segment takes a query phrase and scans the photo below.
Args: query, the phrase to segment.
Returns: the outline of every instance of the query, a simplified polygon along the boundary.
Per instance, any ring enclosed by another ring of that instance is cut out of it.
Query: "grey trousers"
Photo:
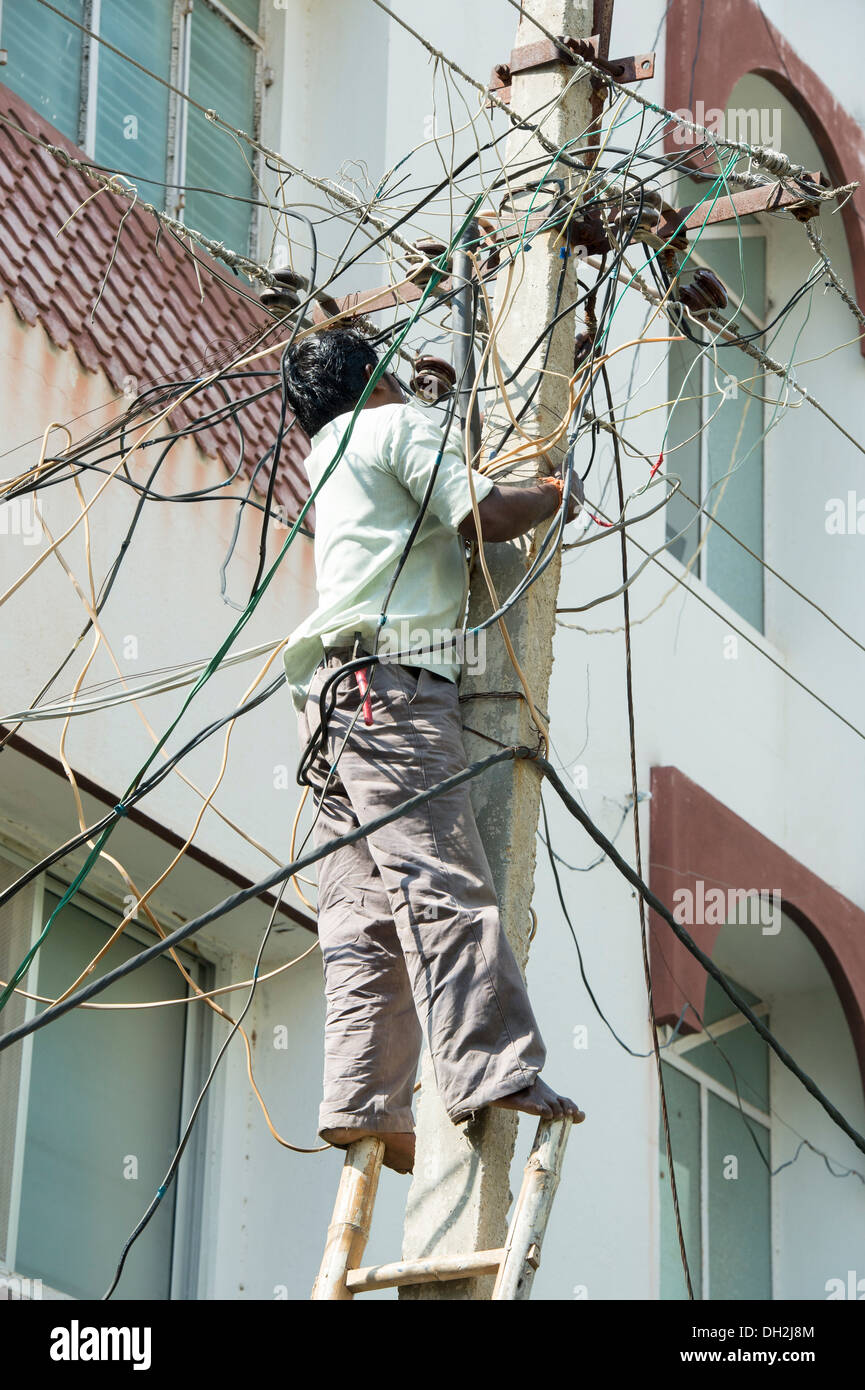
[[[375,1131],[411,1131],[414,1127],[411,1101],[423,1035],[430,1049],[438,1089],[451,1121],[459,1124],[488,1103],[533,1083],[547,1056],[519,968],[501,925],[494,884],[465,783],[319,861],[318,925],[326,993],[324,1092],[318,1128],[361,1127]],[[444,677],[386,662],[373,666],[370,693],[373,725],[359,715],[321,802],[322,789],[361,699],[353,673],[342,680],[327,739],[308,772],[320,812],[312,835],[317,848],[371,820],[467,766],[456,684]],[[331,655],[316,671],[298,726],[303,745],[319,724],[319,694],[323,683],[344,658]]]

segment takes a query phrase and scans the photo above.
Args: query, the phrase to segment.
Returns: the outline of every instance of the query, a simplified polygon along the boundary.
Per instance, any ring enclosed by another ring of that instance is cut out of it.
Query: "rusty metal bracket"
[[[403,285],[356,292],[336,298],[321,296],[321,302],[315,302],[312,306],[312,316],[315,326],[321,326],[338,313],[348,319],[368,315],[382,310],[416,302],[423,294],[424,286],[409,282]],[[442,278],[432,293],[434,297],[445,296],[450,293],[452,286],[451,277]]]
[[[773,183],[752,189],[745,189],[728,196],[718,198],[713,205],[700,204],[667,212],[654,229],[657,235],[664,240],[671,238],[679,229],[685,232],[696,230],[708,225],[728,221],[750,214],[783,208],[799,219],[805,221],[816,215],[820,206],[819,200],[809,199],[805,189],[797,193],[784,188],[781,183]],[[828,179],[819,171],[807,174],[807,179],[818,190],[829,188]]]
[[[601,56],[602,38],[596,34],[587,39],[578,39],[562,36],[555,42],[545,39],[513,51],[508,62],[496,65],[491,75],[489,92],[505,103],[510,102],[512,77],[516,74],[552,64],[569,62],[563,49],[569,50],[574,56],[591,62],[620,83],[632,83],[650,78],[654,75],[655,53],[633,55],[611,60]],[[603,85],[603,80],[592,75],[593,85]]]
[[[681,251],[687,248],[687,235],[707,226],[755,213],[783,209],[804,222],[818,213],[821,202],[808,198],[808,183],[820,191],[830,186],[824,173],[817,171],[801,177],[799,190],[788,190],[778,181],[717,199],[713,205],[702,204],[676,209],[659,202],[656,211],[657,220],[647,224],[654,242],[670,242]],[[351,319],[417,301],[423,293],[423,284],[411,280],[403,285],[357,292],[335,299],[320,293],[312,307],[312,321],[319,326],[339,314]],[[493,255],[486,263],[485,270],[495,270],[494,254],[514,236],[533,235],[542,227],[551,232],[568,213],[566,206],[557,214],[548,211],[532,213],[526,220],[516,214],[485,217],[485,243],[493,249]],[[610,249],[599,211],[589,206],[569,215],[567,235],[569,247],[589,256],[603,254]],[[277,272],[274,299],[286,296],[286,306],[272,304],[276,312],[288,312],[296,306],[291,300],[302,286],[292,283],[301,279],[286,271]],[[434,297],[447,296],[454,286],[451,277],[446,275],[435,288]],[[419,243],[419,248],[439,255],[441,248],[439,242]],[[646,214],[654,210],[647,203]]]
[[[799,220],[806,221],[820,211],[820,202],[808,197],[807,183],[813,185],[815,191],[826,189],[829,185],[825,175],[817,170],[800,179],[800,189],[788,191],[780,182],[772,182],[753,189],[740,190],[730,196],[718,198],[713,205],[705,203],[676,209],[657,197],[653,201],[647,195],[641,230],[651,236],[652,244],[670,243],[673,249],[686,251],[688,234],[697,232],[705,226],[728,221],[754,213],[783,209]],[[565,205],[557,212],[545,211],[531,213],[526,219],[515,213],[488,218],[489,227],[485,241],[498,249],[516,237],[533,236],[542,228],[551,232],[567,217],[567,239],[571,250],[587,256],[606,254],[611,248],[599,208],[591,205],[574,210]],[[620,232],[629,227],[633,210],[630,205],[620,212]]]

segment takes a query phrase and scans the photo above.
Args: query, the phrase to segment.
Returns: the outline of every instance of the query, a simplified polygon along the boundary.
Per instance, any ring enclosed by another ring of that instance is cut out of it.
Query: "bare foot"
[[[493,1106],[512,1109],[544,1118],[558,1120],[569,1117],[574,1123],[580,1123],[585,1119],[585,1115],[574,1101],[557,1093],[537,1076],[532,1085],[521,1090],[491,1102]]]
[[[335,1128],[320,1131],[320,1137],[335,1147],[344,1148],[364,1137],[378,1137],[386,1143],[382,1163],[394,1171],[404,1174],[412,1174],[415,1154],[415,1132],[376,1132],[360,1128]]]

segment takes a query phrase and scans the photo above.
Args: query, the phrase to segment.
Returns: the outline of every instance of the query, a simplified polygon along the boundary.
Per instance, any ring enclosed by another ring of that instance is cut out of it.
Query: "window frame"
[[[195,4],[199,4],[212,11],[239,34],[255,50],[255,67],[253,97],[253,125],[251,135],[260,142],[262,128],[265,43],[263,21],[263,0],[259,0],[259,32],[253,31],[219,0],[173,0],[171,69],[169,79],[173,86],[184,92],[189,90],[192,20]],[[172,91],[169,95],[169,107],[166,170],[166,211],[179,222],[184,223],[187,144],[188,102]],[[250,205],[250,228],[247,246],[231,248],[255,259],[258,250],[259,220],[256,209]],[[250,151],[254,178],[261,179],[262,159],[259,149]]]
[[[699,475],[697,496],[700,506],[694,525],[696,536],[696,563],[689,567],[687,561],[679,561],[670,551],[668,556],[706,587],[708,591],[732,608],[739,618],[761,636],[766,637],[766,603],[765,570],[760,566],[763,620],[762,627],[757,628],[711,585],[708,551],[711,520],[704,512],[711,512],[711,498],[704,502],[704,491],[709,479],[708,434],[705,417],[709,392],[714,389],[711,371],[713,365],[711,355],[705,352],[700,355],[699,376],[696,386],[700,397],[698,403],[701,424],[698,458]],[[703,229],[689,257],[695,266],[715,270],[699,252],[699,246],[707,242],[745,238],[761,238],[765,241],[766,290],[768,286],[768,256],[769,240],[766,228],[760,218],[753,214],[754,222],[710,224]],[[765,433],[760,446],[762,494],[761,560],[765,559],[766,536]],[[758,329],[765,329],[767,323],[743,303],[737,314]],[[669,390],[669,369],[668,365],[668,421],[675,403]],[[761,412],[761,426],[765,426],[765,402],[755,401]],[[671,471],[676,472],[676,453],[670,456]],[[665,534],[667,545],[671,538]]]
[[[207,1118],[200,1117],[175,1178],[177,1188],[171,1254],[169,1297],[170,1301],[194,1299],[198,1296],[204,1178],[207,1146]],[[29,1279],[15,1270],[31,1078],[34,1033],[23,1039],[19,1078],[5,1258],[0,1258],[0,1279],[20,1279],[23,1287]],[[212,1048],[212,1033],[208,1009],[185,1004],[186,1013],[183,1046],[181,1101],[181,1125],[189,1114],[204,1081]],[[29,945],[34,945],[44,926],[45,889],[61,897],[70,884],[49,870],[40,874],[33,882],[33,901]],[[118,908],[79,888],[74,901],[92,917],[110,927],[116,927]],[[142,945],[152,945],[157,935],[144,923],[137,920],[129,923],[123,933]],[[194,979],[202,989],[212,989],[216,963],[202,954]],[[0,853],[4,859],[25,869],[32,867],[32,860],[0,840]],[[75,1296],[43,1283],[37,1296],[44,1299],[78,1301]],[[39,957],[38,952],[28,974],[28,991],[38,995]],[[25,1000],[25,1021],[35,1017],[36,1001]],[[167,932],[175,925],[161,920],[160,924]]]
[[[677,1039],[671,1024],[658,1028],[659,1040],[663,1053],[662,1060],[697,1084],[699,1089],[700,1159],[700,1242],[701,1248],[700,1301],[710,1301],[711,1229],[709,1219],[709,1171],[708,1096],[710,1092],[767,1130],[770,1157],[769,1212],[770,1275],[773,1300],[776,1295],[776,1243],[774,1185],[772,1172],[771,1065],[768,1072],[769,1108],[765,1111],[736,1095],[735,1091],[688,1061],[685,1054],[694,1048],[749,1025],[747,1020],[739,1013],[729,1015],[711,1024],[710,1033],[704,1029]],[[770,1007],[766,1001],[750,1006],[757,1016],[769,1015]],[[660,1154],[661,1161],[666,1162],[666,1155]],[[669,1184],[668,1176],[661,1181]]]
[[[252,48],[255,54],[252,138],[261,142],[265,77],[265,35],[264,0],[259,0],[257,31],[252,29],[221,0],[172,0],[171,49],[167,81],[181,92],[188,92],[192,18],[196,4],[209,9]],[[101,42],[98,37],[103,0],[84,0],[82,23],[93,35],[82,34],[78,124],[75,141],[90,160],[95,159],[96,127]],[[176,91],[169,91],[163,202],[165,213],[184,223],[187,124],[188,102]],[[248,245],[231,248],[255,259],[259,240],[259,210],[250,203]],[[261,180],[262,156],[258,149],[249,152],[255,180]],[[0,0],[0,36],[2,32],[2,4]]]

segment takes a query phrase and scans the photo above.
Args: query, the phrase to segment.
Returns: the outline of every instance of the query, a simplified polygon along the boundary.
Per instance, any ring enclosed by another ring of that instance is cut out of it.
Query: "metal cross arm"
[[[655,229],[658,236],[666,241],[681,230],[686,232],[700,229],[704,226],[733,220],[750,214],[784,208],[801,220],[807,220],[819,212],[819,203],[809,199],[806,190],[792,191],[780,183],[768,183],[762,187],[745,189],[728,196],[719,197],[713,204],[711,200],[689,207],[667,210]],[[818,191],[830,187],[826,177],[818,170],[806,176]]]
[[[495,66],[492,72],[489,90],[495,97],[506,103],[510,101],[512,78],[515,74],[555,63],[567,63],[566,49],[576,57],[591,62],[622,84],[645,80],[654,76],[655,53],[644,53],[610,60],[602,55],[602,38],[597,34],[583,40],[562,36],[556,40],[544,39],[512,51],[509,61]],[[593,83],[601,81],[593,77]]]

